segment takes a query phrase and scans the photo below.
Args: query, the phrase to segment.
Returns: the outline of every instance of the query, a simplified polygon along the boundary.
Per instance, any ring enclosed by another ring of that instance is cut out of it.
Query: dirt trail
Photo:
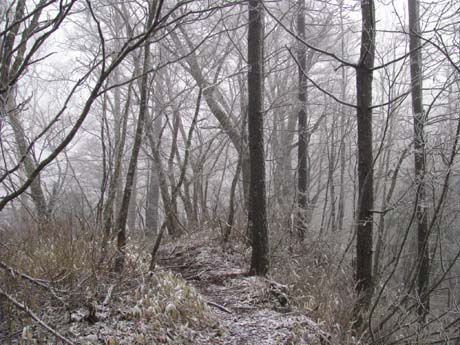
[[[158,263],[163,267],[179,273],[188,281],[195,286],[211,307],[220,324],[219,328],[200,337],[199,344],[229,344],[233,345],[248,344],[266,345],[273,344],[323,344],[324,336],[317,325],[306,316],[291,310],[285,288],[282,284],[271,282],[266,279],[246,276],[246,270],[242,265],[244,258],[240,254],[233,252],[224,252],[217,244],[213,245],[208,243],[180,245],[167,245],[159,252]]]

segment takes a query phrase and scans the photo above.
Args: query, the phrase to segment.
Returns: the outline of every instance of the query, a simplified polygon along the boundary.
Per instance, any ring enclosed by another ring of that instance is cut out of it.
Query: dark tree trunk
[[[425,117],[423,107],[422,82],[423,77],[420,33],[419,0],[408,0],[410,37],[410,48],[411,52],[410,57],[411,87],[412,108],[414,119],[414,148],[415,180],[417,188],[417,194],[416,199],[417,205],[416,209],[417,229],[417,246],[418,250],[417,261],[417,291],[421,304],[418,310],[418,315],[424,320],[430,308],[430,297],[428,293],[429,273],[429,250],[428,242],[429,238],[426,205],[426,188],[425,184],[426,166],[424,133]]]
[[[249,228],[252,241],[252,253],[250,273],[257,275],[267,275],[269,268],[269,247],[266,208],[265,173],[264,139],[263,124],[263,43],[264,35],[263,4],[263,0],[249,0],[248,56],[249,71],[248,74],[248,131],[249,137],[250,171],[249,206],[248,216]]]
[[[358,315],[369,307],[373,290],[372,273],[373,211],[373,149],[372,126],[372,88],[375,47],[375,27],[374,4],[373,0],[361,0],[362,20],[362,30],[360,59],[356,70],[357,98],[358,153],[358,179],[359,189],[357,215],[356,271],[357,289],[359,299],[356,311]]]
[[[299,236],[303,241],[307,228],[308,197],[307,190],[307,180],[308,176],[307,159],[308,142],[307,131],[307,79],[304,74],[306,70],[306,46],[300,41],[298,41],[298,83],[298,103],[299,108],[298,117],[298,188],[298,198],[297,200],[298,208],[297,231]],[[305,41],[305,0],[298,0],[297,32],[301,39]]]
[[[134,181],[137,165],[137,161],[142,141],[146,115],[147,111],[148,95],[148,78],[149,74],[147,72],[150,66],[150,42],[148,39],[144,48],[144,58],[142,71],[140,103],[139,113],[132,152],[128,168],[122,202],[116,225],[117,235],[117,256],[115,260],[114,271],[119,273],[123,270],[125,257],[126,235],[126,227],[129,207]],[[147,29],[149,29],[153,24],[157,10],[156,10],[158,2],[153,0],[150,9],[149,17],[147,23]]]

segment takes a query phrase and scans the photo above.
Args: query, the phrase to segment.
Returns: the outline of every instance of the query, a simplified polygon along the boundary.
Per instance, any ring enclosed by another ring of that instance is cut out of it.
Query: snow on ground
[[[44,291],[36,296],[37,304],[34,308],[39,317],[74,344],[88,345],[175,344],[211,345],[227,344],[231,345],[328,344],[327,334],[303,312],[290,305],[289,287],[269,279],[247,276],[248,251],[242,248],[223,249],[219,241],[197,234],[163,245],[157,257],[158,265],[153,273],[148,273],[149,255],[134,246],[130,248],[125,273],[121,276],[113,276],[108,273],[76,271],[78,284],[74,283],[61,290]],[[0,324],[0,343],[11,344],[64,344],[55,337],[42,329],[24,313],[10,308],[10,313]],[[26,299],[25,290],[18,291],[17,298]],[[30,291],[38,291],[34,287]]]
[[[327,335],[321,331],[320,327],[304,314],[289,305],[288,287],[264,278],[246,276],[244,253],[239,253],[235,251],[224,251],[216,241],[205,239],[189,240],[185,242],[168,244],[161,250],[159,264],[181,274],[187,280],[194,285],[211,307],[215,318],[219,323],[219,329],[215,332],[205,332],[197,340],[197,344],[229,344],[233,345],[248,344],[270,345],[285,344],[327,344]]]

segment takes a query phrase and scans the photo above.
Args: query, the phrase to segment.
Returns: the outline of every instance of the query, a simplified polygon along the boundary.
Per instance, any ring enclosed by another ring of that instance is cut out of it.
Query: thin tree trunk
[[[382,195],[382,209],[380,214],[377,232],[377,237],[375,253],[374,258],[373,275],[374,282],[376,286],[379,284],[380,276],[380,259],[383,254],[384,247],[385,241],[384,242],[385,234],[385,216],[387,212],[387,208],[393,196],[397,181],[397,178],[402,164],[404,160],[407,156],[408,148],[402,152],[397,164],[394,169],[392,174],[390,187],[387,192],[387,183],[384,184],[384,189]],[[386,161],[386,171],[388,171],[390,154],[389,152]]]
[[[121,208],[118,217],[116,226],[117,232],[117,256],[115,260],[114,271],[119,273],[123,270],[125,258],[126,234],[126,226],[129,206],[133,185],[137,164],[137,160],[141,145],[146,115],[148,111],[147,105],[148,103],[148,79],[149,75],[147,72],[150,66],[150,40],[147,39],[144,48],[144,59],[142,73],[140,94],[140,107],[133,147],[128,169]],[[153,25],[157,10],[158,1],[152,1],[149,11],[149,16],[147,22],[147,28],[149,28]]]
[[[188,133],[186,137],[185,152],[183,161],[178,182],[174,186],[170,197],[174,200],[176,199],[176,195],[181,192],[181,188],[183,184],[187,185],[186,176],[187,169],[189,161],[191,144],[192,144],[193,133],[196,127],[200,110],[201,101],[202,95],[202,91],[200,88],[199,90],[195,110],[193,119]],[[183,202],[187,213],[187,217],[192,226],[197,224],[194,224],[196,220],[194,216],[193,211],[192,205],[190,200],[190,196],[188,192],[188,188],[186,186],[185,191],[186,195],[182,195]],[[179,151],[176,149],[177,153]]]
[[[160,191],[158,173],[158,168],[152,159],[150,163],[148,181],[148,186],[146,199],[145,222],[146,231],[148,236],[152,235],[157,233],[158,229],[158,215],[159,201]]]
[[[157,143],[154,139],[150,129],[148,135],[154,161],[157,168],[158,175],[160,188],[163,204],[165,216],[165,223],[169,233],[173,237],[179,237],[181,234],[181,226],[178,221],[175,211],[170,198],[168,187],[168,180],[164,169],[159,150]]]
[[[343,228],[345,210],[345,180],[346,158],[346,145],[345,141],[346,129],[346,123],[345,104],[340,106],[341,111],[340,122],[340,187],[339,191],[338,212],[338,229],[340,232]],[[341,99],[344,100],[346,96],[346,69],[342,67],[341,78]],[[344,33],[345,32],[343,20],[343,0],[340,7],[340,22],[341,32]],[[345,58],[345,37],[343,37],[341,41],[341,56]]]
[[[114,208],[116,201],[117,192],[120,184],[122,167],[122,160],[126,137],[128,115],[130,108],[132,89],[132,83],[128,87],[128,93],[126,102],[124,107],[123,114],[115,114],[116,116],[121,117],[121,126],[115,130],[120,133],[119,134],[115,143],[115,152],[113,172],[110,182],[108,192],[107,199],[105,203],[103,214],[103,240],[102,247],[105,248],[112,232],[114,212]],[[117,102],[117,96],[115,96],[115,102]]]
[[[224,230],[223,241],[226,244],[229,240],[234,223],[235,209],[235,201],[234,203],[236,190],[241,170],[241,161],[239,158],[237,165],[236,171],[232,181],[230,192],[229,208],[229,212],[227,222]]]
[[[298,196],[297,203],[298,207],[297,224],[297,232],[301,240],[304,240],[305,234],[307,230],[308,194],[307,185],[308,172],[307,161],[308,140],[307,115],[307,79],[303,72],[306,71],[306,47],[302,42],[298,41],[298,60],[299,64],[298,69],[298,100],[299,104],[298,121],[298,169],[297,173],[298,177]],[[298,0],[297,32],[301,39],[305,41],[305,0]]]
[[[160,173],[161,166],[159,166],[155,157],[150,157],[150,162],[148,186],[146,204],[145,219],[146,231],[149,236],[157,233],[159,225],[159,212],[161,191],[160,184],[161,184]],[[151,147],[151,152],[156,149],[157,142],[159,143],[161,138],[163,123],[163,117],[159,114],[152,112],[151,117],[148,122],[147,128],[146,129]],[[159,90],[161,87],[161,72],[160,71],[156,79],[156,85]]]
[[[416,212],[417,226],[417,246],[418,250],[417,263],[418,270],[417,283],[417,292],[421,304],[417,311],[423,323],[430,308],[430,297],[428,293],[429,277],[429,238],[427,214],[425,177],[426,173],[426,153],[424,137],[425,116],[423,106],[422,81],[423,77],[421,48],[420,31],[419,0],[408,0],[410,40],[410,58],[411,88],[412,108],[414,119],[414,156],[415,178],[417,190],[416,202],[417,202]]]
[[[180,118],[180,112],[177,110],[173,110],[173,120],[171,131],[172,129],[172,140],[171,147],[169,155],[167,169],[168,167],[168,172],[169,184],[171,187],[171,194],[170,201],[171,199],[171,204],[176,215],[178,214],[177,203],[177,191],[175,194],[173,191],[174,187],[176,184],[174,168],[175,164],[174,163],[174,157],[176,156],[177,148],[177,140],[179,128]]]
[[[27,177],[30,177],[35,170],[36,166],[32,153],[27,151],[28,147],[24,129],[18,117],[19,113],[17,112],[15,103],[11,96],[9,96],[9,108],[8,112],[10,123],[12,127],[18,151],[18,160],[23,158],[24,172]],[[40,175],[38,175],[31,184],[30,189],[30,195],[36,210],[39,228],[42,231],[48,219],[50,211],[47,207],[45,195],[43,191]]]
[[[264,33],[263,0],[249,0],[248,56],[249,71],[248,74],[248,126],[249,142],[250,164],[250,180],[248,220],[252,243],[252,252],[250,273],[263,276],[267,274],[269,269],[269,249],[268,230],[266,210],[265,171],[264,139],[263,124],[263,80],[264,76],[263,61]]]
[[[127,226],[128,231],[131,233],[136,230],[137,208],[137,193],[138,173],[136,168],[134,175],[132,190],[129,205],[128,211]]]
[[[203,68],[199,65],[194,45],[187,34],[184,29],[179,28],[181,31],[189,49],[192,50],[190,54],[183,53],[186,57],[187,64],[189,65],[189,70],[191,75],[203,91],[203,97],[210,110],[218,121],[227,134],[238,153],[242,158],[242,171],[245,203],[248,204],[248,200],[250,172],[250,164],[249,153],[247,149],[247,139],[245,138],[244,131],[240,131],[234,119],[230,113],[232,109],[226,109],[223,103],[219,101],[225,99],[217,84],[208,82],[203,74]],[[171,32],[171,37],[179,51],[185,49],[179,38],[176,32]],[[244,112],[240,115],[244,116]]]
[[[109,133],[108,128],[107,114],[108,96],[106,92],[103,96],[102,105],[102,112],[100,130],[100,137],[102,156],[102,174],[100,188],[100,194],[98,202],[96,208],[96,228],[102,227],[104,204],[105,206],[105,198],[109,180],[111,164],[107,158],[108,153],[110,153],[110,139],[108,146],[106,143],[106,134],[109,139],[111,136],[105,133]]]
[[[331,229],[332,233],[335,233],[337,229],[336,220],[336,202],[337,204],[334,178],[334,174],[336,169],[336,162],[335,139],[336,141],[335,135],[337,122],[336,119],[336,113],[333,117],[333,122],[330,130],[331,134],[331,144],[328,149],[329,152],[328,157],[328,174],[330,198],[330,219]],[[327,230],[329,227],[327,225]]]
[[[27,179],[30,179],[36,169],[36,164],[32,152],[29,150],[24,129],[20,119],[15,97],[15,86],[10,85],[10,77],[15,75],[24,58],[26,44],[21,44],[15,47],[15,42],[18,37],[24,39],[34,30],[38,24],[38,18],[40,17],[42,10],[35,12],[28,27],[26,27],[21,33],[20,30],[26,8],[26,1],[22,0],[18,0],[15,5],[13,23],[2,41],[2,46],[0,49],[0,89],[4,91],[0,95],[0,108],[2,111],[2,117],[8,116],[12,127],[18,151],[18,158],[23,164],[23,169]],[[39,231],[43,228],[49,216],[49,211],[47,207],[46,200],[39,173],[30,184],[31,199],[37,212],[37,217],[39,225]]]
[[[356,259],[356,287],[359,298],[355,311],[355,316],[359,321],[362,313],[369,308],[373,292],[372,269],[373,216],[372,212],[374,203],[373,186],[373,149],[372,126],[372,88],[375,47],[375,12],[373,0],[361,0],[362,29],[360,59],[356,70],[357,100],[358,154],[358,187],[357,226]],[[355,326],[360,327],[360,321]]]

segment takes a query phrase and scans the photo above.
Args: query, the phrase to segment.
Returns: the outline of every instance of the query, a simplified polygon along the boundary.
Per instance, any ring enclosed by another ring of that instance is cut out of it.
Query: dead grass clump
[[[138,280],[139,283],[135,289],[127,292],[119,297],[120,304],[117,310],[121,319],[136,321],[144,327],[150,334],[154,334],[156,339],[177,339],[184,338],[184,333],[190,340],[194,338],[195,333],[217,323],[209,316],[210,312],[209,308],[194,288],[188,284],[178,275],[165,271],[157,271]]]
[[[1,267],[0,271],[1,287],[2,291],[29,309],[47,324],[69,322],[71,311],[79,306],[88,304],[103,280],[99,278],[106,275],[107,269],[97,263],[100,253],[95,236],[80,229],[71,219],[55,218],[38,232],[35,224],[31,222],[27,228],[24,223],[20,228],[3,228],[0,232],[0,241],[2,248],[0,256]],[[28,327],[36,322],[31,321],[30,314],[8,302],[3,297],[3,307],[4,321],[1,325],[1,330],[9,340],[18,336],[27,328],[28,339],[34,328]],[[37,338],[46,337],[37,329]]]
[[[2,247],[0,254],[0,287],[5,293],[24,304],[43,321],[77,344],[146,344],[174,342],[186,344],[197,336],[199,330],[217,324],[209,315],[209,308],[196,291],[180,277],[168,272],[158,271],[152,274],[148,273],[148,252],[141,247],[131,244],[127,249],[126,269],[121,276],[114,275],[111,269],[114,250],[111,245],[106,253],[105,260],[101,260],[101,238],[93,232],[82,231],[79,225],[66,220],[54,220],[38,237],[36,233],[24,231],[20,237],[15,229],[3,229],[0,233],[0,243]],[[56,343],[56,337],[38,326],[28,313],[2,298],[0,302],[0,343],[27,341],[49,342]]]
[[[356,299],[352,271],[347,267],[339,267],[337,258],[326,244],[320,243],[311,243],[304,246],[289,246],[288,248],[280,247],[273,260],[273,278],[289,286],[289,293],[292,305],[298,309],[303,311],[322,328],[320,329],[332,337],[328,341],[334,344],[351,344],[356,342],[350,334],[353,307]]]

